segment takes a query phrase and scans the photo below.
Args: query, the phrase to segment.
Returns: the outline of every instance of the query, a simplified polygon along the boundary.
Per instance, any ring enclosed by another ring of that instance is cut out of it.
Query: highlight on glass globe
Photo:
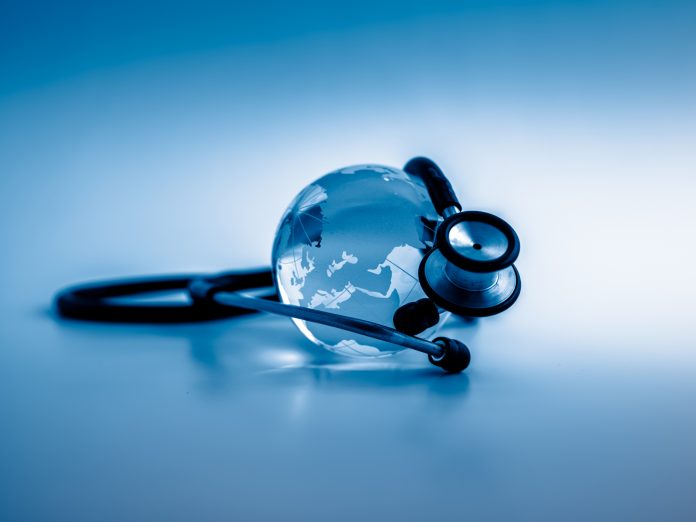
[[[418,281],[418,268],[423,255],[432,244],[438,217],[426,190],[420,180],[396,168],[374,165],[359,165],[339,169],[324,176],[302,190],[285,211],[277,230],[272,253],[274,276],[282,302],[367,320],[393,327],[393,314],[400,306],[426,297]],[[314,343],[342,355],[357,357],[377,357],[391,355],[404,349],[395,345],[319,324],[293,319],[300,331]],[[446,318],[444,313],[438,325],[423,332],[420,337],[433,338]]]

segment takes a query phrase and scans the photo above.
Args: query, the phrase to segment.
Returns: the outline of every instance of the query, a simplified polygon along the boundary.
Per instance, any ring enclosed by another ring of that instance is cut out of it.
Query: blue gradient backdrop
[[[694,520],[696,516],[696,331],[693,229],[696,222],[696,9],[692,3],[629,1],[322,2],[19,2],[3,0],[0,9],[0,520]],[[400,166],[413,155],[430,155],[448,172],[465,206],[499,213],[516,227],[524,245],[518,264],[524,283],[522,297],[511,311],[471,326],[452,324],[448,332],[470,343],[475,361],[465,376],[446,377],[432,370],[418,353],[367,364],[330,356],[307,344],[288,320],[263,317],[205,325],[166,327],[89,325],[56,321],[50,311],[51,295],[63,285],[85,279],[165,272],[224,269],[268,264],[275,226],[285,206],[305,184],[333,168],[367,161]]]

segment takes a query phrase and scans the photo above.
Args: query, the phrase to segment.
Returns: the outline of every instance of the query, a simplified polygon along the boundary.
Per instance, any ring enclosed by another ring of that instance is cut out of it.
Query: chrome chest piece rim
[[[513,264],[519,253],[519,239],[510,225],[500,218],[484,212],[467,211],[449,215],[439,226],[436,233],[435,248],[424,257],[419,268],[419,278],[425,292],[438,306],[460,315],[476,317],[490,316],[504,311],[514,303],[520,294],[521,284],[519,273]]]

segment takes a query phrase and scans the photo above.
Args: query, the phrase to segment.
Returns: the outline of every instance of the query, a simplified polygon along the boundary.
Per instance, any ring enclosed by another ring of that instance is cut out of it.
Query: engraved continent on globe
[[[426,297],[418,281],[418,267],[423,256],[431,246],[438,217],[426,190],[420,181],[395,168],[372,165],[361,165],[344,168],[327,174],[304,189],[291,203],[281,219],[273,246],[272,263],[276,282],[282,302],[368,320],[393,327],[392,316],[401,305]],[[319,324],[293,319],[300,331],[314,343],[341,354],[356,357],[369,357],[390,355],[401,350],[395,345]],[[435,328],[422,333],[422,337],[433,337]]]

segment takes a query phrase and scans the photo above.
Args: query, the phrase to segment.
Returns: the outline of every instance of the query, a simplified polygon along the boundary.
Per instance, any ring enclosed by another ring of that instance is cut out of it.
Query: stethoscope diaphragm
[[[512,227],[499,217],[481,211],[466,211],[449,215],[438,227],[434,247],[423,259],[419,268],[419,278],[424,291],[433,302],[442,308],[464,316],[481,317],[497,314],[509,308],[519,296],[521,285],[519,273],[513,264],[519,253],[519,240]]]

